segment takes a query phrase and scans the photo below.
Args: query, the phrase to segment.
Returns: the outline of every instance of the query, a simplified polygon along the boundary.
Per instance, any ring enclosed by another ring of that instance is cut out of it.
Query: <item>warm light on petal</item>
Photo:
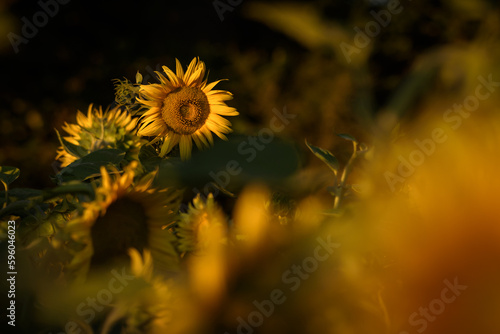
[[[259,185],[255,185],[248,188],[241,194],[235,207],[234,222],[239,235],[243,237],[246,251],[250,254],[254,253],[266,239],[265,234],[268,230],[269,220],[265,206],[270,199],[270,195],[267,189]]]
[[[205,64],[195,57],[190,63],[185,73],[180,62],[176,58],[176,73],[166,66],[162,66],[164,74],[157,73],[161,83],[155,84],[141,85],[140,91],[141,97],[136,100],[146,106],[148,110],[142,114],[141,122],[138,133],[140,136],[155,137],[153,141],[163,140],[160,156],[166,156],[175,145],[179,144],[181,160],[188,159],[191,155],[193,140],[199,149],[213,145],[212,131],[220,138],[227,140],[225,134],[231,132],[231,122],[221,116],[238,116],[236,109],[227,106],[224,101],[232,99],[232,93],[222,90],[211,91],[222,79],[208,84],[205,77],[206,69]]]
[[[90,104],[86,115],[79,110],[76,116],[77,124],[66,124],[61,128],[69,134],[69,136],[64,136],[60,146],[57,152],[56,160],[60,161],[62,167],[66,167],[71,163],[95,151],[102,149],[119,149],[127,152],[127,159],[133,160],[138,154],[143,141],[136,135],[137,123],[137,119],[131,117],[128,112],[117,107],[110,109],[109,108],[104,111],[102,107],[97,108]],[[78,147],[78,149],[70,149],[65,141]]]
[[[187,136],[183,135],[180,140],[180,148],[181,158],[184,160],[189,158],[191,154],[192,145],[191,136]]]
[[[164,274],[177,270],[178,262],[178,256],[174,246],[175,237],[163,227],[173,222],[180,203],[180,192],[172,189],[158,189],[152,188],[153,176],[149,175],[141,179],[138,183],[134,183],[135,171],[138,165],[136,160],[126,167],[122,175],[113,178],[103,166],[101,170],[102,178],[101,186],[96,189],[96,197],[94,201],[83,204],[84,213],[68,223],[68,228],[74,235],[75,240],[86,244],[87,261],[83,261],[80,257],[77,263],[73,263],[70,267],[86,265],[90,262],[90,267],[100,268],[107,265],[111,265],[128,255],[132,257],[132,270],[137,273],[141,272],[140,267],[150,267],[150,257],[148,248],[151,252],[153,261],[156,272]],[[144,263],[139,263],[138,250],[144,252]]]

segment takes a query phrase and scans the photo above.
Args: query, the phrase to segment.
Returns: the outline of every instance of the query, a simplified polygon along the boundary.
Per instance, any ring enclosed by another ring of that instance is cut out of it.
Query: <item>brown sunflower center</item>
[[[91,234],[94,253],[92,257],[92,264],[97,266],[109,264],[118,261],[128,260],[127,250],[134,247],[140,251],[148,244],[148,229],[146,223],[148,218],[144,209],[143,205],[127,197],[123,197],[118,199],[108,206],[105,214],[96,220],[91,229]]]
[[[162,111],[162,117],[168,128],[177,134],[188,135],[192,134],[204,125],[210,113],[210,106],[207,97],[204,92],[198,88],[188,87],[182,87],[173,91],[166,96],[163,102]]]

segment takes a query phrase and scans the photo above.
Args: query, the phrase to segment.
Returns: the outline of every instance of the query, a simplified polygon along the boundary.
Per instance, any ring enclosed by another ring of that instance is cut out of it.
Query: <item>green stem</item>
[[[338,192],[337,196],[335,198],[334,202],[334,206],[333,208],[334,210],[339,208],[343,198],[345,190],[345,184],[347,180],[347,178],[351,171],[353,166],[353,164],[356,159],[358,155],[357,144],[358,143],[354,142],[353,141],[354,151],[346,165],[343,170],[340,180],[340,184],[337,186]]]
[[[5,216],[10,215],[20,210],[30,207],[33,202],[34,201],[26,200],[19,200],[21,201],[14,202],[5,207],[1,210],[0,211],[0,218]]]

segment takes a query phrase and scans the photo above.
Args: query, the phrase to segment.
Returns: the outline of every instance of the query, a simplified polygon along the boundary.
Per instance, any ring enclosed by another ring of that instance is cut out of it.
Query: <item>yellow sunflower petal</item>
[[[161,83],[164,87],[166,91],[170,91],[175,88],[174,87],[170,81],[161,73],[157,71],[154,72],[158,75],[158,79],[159,78]]]
[[[186,81],[186,85],[191,87],[196,86],[200,86],[204,75],[205,73],[205,67],[203,66],[197,66],[193,74],[189,77],[187,83]]]
[[[180,151],[181,159],[185,160],[190,158],[191,154],[192,144],[191,136],[183,135],[180,139]]]
[[[196,66],[197,66],[198,58],[193,58],[193,59],[188,66],[188,68],[185,73],[184,78],[184,82],[187,82],[188,80],[192,75]]]
[[[195,144],[196,142],[198,148],[208,147],[210,146],[205,136],[199,131],[197,131],[197,132],[193,134],[193,139],[195,140]]]
[[[166,66],[164,66],[162,67],[165,73],[168,77],[170,81],[174,87],[178,87],[182,85],[183,83],[182,79],[178,78],[176,74]]]
[[[170,133],[164,138],[164,142],[161,149],[160,156],[162,157],[170,152],[173,147],[179,142],[179,136],[175,134]]]
[[[181,158],[186,159],[190,157],[193,143],[200,149],[213,144],[212,130],[219,137],[225,139],[224,133],[231,133],[231,123],[222,116],[238,116],[236,109],[226,105],[224,101],[232,99],[232,93],[222,90],[212,90],[222,79],[207,84],[207,79],[205,63],[194,57],[184,72],[181,62],[176,58],[176,65],[175,74],[169,67],[163,66],[164,75],[157,72],[161,84],[141,85],[141,97],[137,101],[145,105],[147,109],[140,119],[138,134],[142,136],[155,136],[154,141],[163,140],[160,156],[164,156],[170,152],[175,145],[179,145]]]
[[[177,77],[183,79],[184,77],[184,72],[181,64],[179,60],[177,58],[176,61],[176,73]]]
[[[234,108],[230,107],[228,107],[225,105],[211,105],[211,111],[217,114],[227,116],[235,116],[239,115],[238,111]]]

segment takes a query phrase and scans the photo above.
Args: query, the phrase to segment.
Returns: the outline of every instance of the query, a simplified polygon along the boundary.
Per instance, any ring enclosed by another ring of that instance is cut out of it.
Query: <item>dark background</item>
[[[236,98],[229,104],[238,108],[241,115],[234,125],[236,131],[249,132],[266,119],[273,107],[289,106],[299,108],[312,115],[313,110],[326,110],[319,100],[324,97],[330,105],[342,105],[339,100],[351,102],[350,88],[346,86],[346,93],[338,90],[346,85],[337,81],[335,90],[318,97],[314,94],[329,84],[329,80],[339,75],[341,66],[332,59],[331,50],[312,50],[289,36],[249,17],[246,10],[254,1],[247,0],[225,13],[222,22],[211,1],[107,1],[97,2],[74,0],[59,6],[57,14],[48,21],[28,43],[19,45],[19,52],[15,53],[8,39],[10,31],[21,36],[22,16],[32,22],[34,14],[42,9],[37,1],[7,0],[0,5],[1,19],[0,69],[2,84],[0,91],[0,165],[11,165],[21,169],[21,176],[13,186],[40,188],[53,186],[49,176],[58,168],[54,160],[58,144],[54,129],[60,129],[65,121],[74,122],[77,110],[86,111],[90,103],[107,106],[115,101],[112,79],[126,77],[132,80],[138,70],[152,82],[151,70],[163,65],[173,67],[177,57],[185,67],[195,55],[207,63],[211,81],[222,78],[229,78],[219,87],[232,91]],[[479,21],[462,13],[454,13],[454,6],[436,1],[421,1],[411,2],[412,9],[398,17],[373,41],[374,49],[368,61],[369,72],[373,79],[373,98],[375,110],[385,103],[391,91],[397,87],[419,53],[446,42],[466,42],[474,37]],[[363,25],[358,19],[369,18],[369,10],[384,8],[384,1],[317,1],[303,2],[315,7],[323,20],[341,25],[351,32],[353,24]],[[319,136],[315,117],[311,116],[289,130],[289,136],[301,143],[310,135],[320,144],[332,147],[331,132]],[[355,125],[351,124],[335,129],[342,133]],[[342,109],[349,123],[349,107]],[[286,1],[267,1],[267,3],[282,3]],[[315,84],[320,88],[308,91]],[[407,1],[400,1],[406,6],[411,4]],[[300,101],[314,101],[309,104]]]

